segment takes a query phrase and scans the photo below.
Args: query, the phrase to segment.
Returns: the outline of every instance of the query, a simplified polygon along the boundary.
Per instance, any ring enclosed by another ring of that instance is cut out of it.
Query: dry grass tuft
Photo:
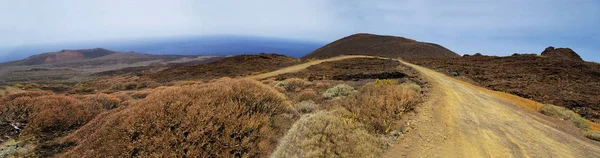
[[[323,97],[328,99],[344,97],[349,96],[357,92],[354,88],[346,84],[341,84],[334,87],[333,88],[327,89],[325,93],[323,93]]]
[[[200,85],[164,88],[153,92],[147,98],[128,107],[109,114],[102,114],[66,139],[77,142],[78,146],[63,155],[68,157],[75,156],[86,156],[102,155],[106,157],[233,157],[265,157],[274,150],[276,142],[287,130],[293,120],[287,112],[290,107],[286,102],[284,95],[279,93],[271,87],[254,80],[225,80]]]
[[[383,85],[369,84],[371,85],[366,85],[361,89],[360,94],[341,100],[336,103],[337,105],[345,108],[355,116],[356,116],[358,121],[364,123],[366,126],[367,130],[382,134],[387,133],[394,127],[396,120],[400,119],[401,115],[405,112],[412,109],[417,104],[421,101],[421,94],[399,85]]]
[[[361,123],[354,121],[345,117],[349,113],[342,109],[329,112],[321,111],[314,114],[305,115],[293,125],[284,138],[280,139],[280,144],[271,157],[356,157],[375,157],[381,153],[386,143],[380,139],[372,135],[365,129]]]
[[[412,90],[418,93],[421,93],[423,90],[418,84],[410,82],[405,82],[407,83],[403,83],[399,85],[402,86],[404,88]]]
[[[277,83],[276,86],[284,88],[287,91],[293,91],[298,92],[305,88],[313,84],[310,82],[302,79],[296,78],[291,78]]]
[[[303,101],[299,103],[298,103],[293,107],[300,113],[311,113],[316,109],[318,105],[313,101],[311,100],[306,100],[308,101]]]
[[[543,114],[554,117],[558,118],[571,122],[577,127],[584,130],[589,130],[590,128],[588,121],[584,118],[583,118],[578,114],[570,110],[563,107],[561,107],[549,104],[544,104],[541,108],[540,112]]]

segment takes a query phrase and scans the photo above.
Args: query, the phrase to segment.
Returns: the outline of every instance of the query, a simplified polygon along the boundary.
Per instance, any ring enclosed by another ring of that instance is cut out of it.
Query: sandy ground
[[[545,116],[533,111],[540,104],[529,100],[506,94],[489,90],[456,80],[445,75],[423,67],[405,63],[423,74],[433,85],[430,99],[424,105],[419,108],[418,115],[411,127],[411,131],[398,141],[398,144],[387,150],[383,157],[529,157],[600,157],[600,148],[597,143],[583,137],[583,132],[565,122]]]
[[[419,71],[432,85],[429,100],[417,109],[417,115],[413,118],[408,132],[398,140],[398,143],[387,150],[382,157],[503,157],[600,157],[600,148],[599,143],[589,140],[583,136],[583,132],[575,127],[563,121],[545,116],[535,112],[542,104],[533,101],[508,94],[489,90],[460,81],[426,68],[403,62]],[[323,62],[363,57],[374,58],[367,56],[342,56],[323,60],[314,61],[281,69],[273,72],[247,77],[255,79],[262,79],[286,73],[295,72]]]

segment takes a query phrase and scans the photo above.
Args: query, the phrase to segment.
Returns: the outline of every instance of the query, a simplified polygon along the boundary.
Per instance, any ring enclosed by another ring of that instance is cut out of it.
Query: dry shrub
[[[315,86],[315,88],[320,89],[326,89],[332,86],[331,84],[326,82],[320,81],[316,81]]]
[[[136,91],[138,92],[133,92],[131,95],[132,98],[135,99],[142,99],[146,98],[149,94],[151,92],[147,91]]]
[[[308,81],[302,79],[296,78],[290,78],[276,84],[276,86],[281,87],[288,91],[295,91],[297,92],[303,89],[308,87],[308,86],[312,85],[312,83]]]
[[[404,88],[412,90],[418,93],[420,93],[424,90],[417,84],[412,82],[406,82],[399,85],[402,86]]]
[[[549,104],[545,104],[541,107],[540,112],[543,114],[553,117],[565,120],[571,122],[577,127],[584,130],[589,130],[589,124],[588,124],[586,119],[581,117],[580,115],[566,108],[553,105]]]
[[[323,93],[323,97],[328,99],[344,97],[349,96],[357,92],[354,88],[346,84],[341,84],[334,87],[333,88],[327,89],[325,93]]]
[[[29,134],[53,134],[74,129],[86,123],[101,111],[101,104],[88,101],[80,101],[72,97],[56,95],[45,95],[46,93],[33,93],[29,92],[25,93],[16,94],[10,97],[14,99],[4,101],[0,103],[0,122],[6,122],[13,125],[25,126],[23,131]]]
[[[359,94],[336,102],[336,105],[344,107],[354,115],[359,121],[366,125],[367,130],[381,134],[388,133],[395,126],[395,122],[399,119],[403,113],[411,109],[420,102],[421,98],[420,94],[414,91],[398,85],[376,85],[373,84],[369,85],[364,85]]]
[[[294,99],[297,103],[298,102],[310,100],[319,102],[322,98],[315,90],[311,89],[306,89],[304,90],[303,90],[296,95]]]
[[[42,96],[55,94],[50,92],[44,91],[26,91],[28,92],[16,93],[15,93],[8,95],[4,98],[3,99],[4,101],[8,101],[21,97],[37,97]]]
[[[311,113],[316,109],[318,105],[313,101],[311,100],[306,100],[308,101],[303,101],[299,103],[295,104],[294,108],[300,113]]]
[[[177,84],[177,85],[182,86],[196,85],[202,82],[197,81],[189,80],[187,81],[182,81],[178,83]]]
[[[93,157],[97,156],[108,157],[219,157],[265,157],[274,150],[277,141],[287,130],[293,120],[286,116],[290,106],[286,104],[285,96],[274,89],[257,81],[251,80],[228,80],[205,84],[182,87],[172,87],[153,92],[147,98],[128,107],[111,114],[104,114],[70,136],[67,140],[76,141],[78,145],[63,156],[72,157],[86,156]]]
[[[114,96],[119,99],[122,101],[120,102],[124,102],[134,99],[131,95],[133,94],[133,92],[127,91],[118,91],[110,94],[110,95]]]
[[[34,109],[35,113],[30,119],[25,132],[35,134],[48,133],[52,133],[71,130],[83,125],[90,120],[101,111],[101,104],[90,102],[81,102],[71,97],[63,96],[42,96],[44,97],[35,98],[36,104]]]
[[[271,78],[265,79],[261,81],[263,84],[270,85],[275,82],[276,82],[276,78],[272,77]]]
[[[98,103],[103,106],[102,107],[102,108],[108,110],[112,109],[117,108],[122,101],[122,99],[116,97],[111,95],[100,93],[101,94],[87,95],[80,99]]]
[[[279,145],[271,157],[335,157],[375,157],[381,153],[387,143],[367,132],[361,123],[352,120],[344,117],[348,112],[342,109],[330,112],[321,111],[314,114],[303,115],[291,128],[285,136],[280,141]]]

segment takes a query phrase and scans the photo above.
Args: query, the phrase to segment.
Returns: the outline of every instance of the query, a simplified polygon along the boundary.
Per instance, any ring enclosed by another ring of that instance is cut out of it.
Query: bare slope
[[[459,55],[446,48],[436,44],[421,42],[406,38],[400,37],[376,35],[372,34],[356,34],[342,38],[312,52],[301,58],[304,59],[310,59],[312,58],[321,59],[343,55],[364,55],[388,57],[393,58],[397,58],[399,57],[407,59],[416,58],[441,57],[460,57]]]
[[[32,56],[23,60],[20,64],[23,65],[32,65],[51,64],[65,62],[82,60],[96,58],[112,54],[116,54],[117,52],[105,49],[99,48],[91,49],[69,50],[64,50],[57,52],[53,52],[40,54]]]

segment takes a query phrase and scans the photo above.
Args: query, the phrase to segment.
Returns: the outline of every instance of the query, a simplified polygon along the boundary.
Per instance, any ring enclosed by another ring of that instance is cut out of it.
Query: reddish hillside
[[[105,49],[99,48],[91,49],[69,50],[64,50],[57,52],[46,53],[35,55],[25,59],[21,63],[21,65],[32,65],[51,64],[65,62],[82,60],[96,58],[112,54],[116,54],[117,52]]]
[[[159,72],[147,75],[147,76],[160,82],[165,82],[181,80],[208,79],[213,79],[223,77],[233,77],[249,75],[254,72],[270,71],[300,63],[300,60],[287,56],[275,54],[261,54],[257,55],[240,55],[226,58],[210,63],[193,66],[186,66],[170,68]]]
[[[301,59],[308,59],[315,58],[319,59],[332,57],[342,55],[370,55],[397,58],[399,57],[407,59],[418,58],[443,57],[460,57],[459,55],[448,49],[436,44],[431,43],[419,42],[414,40],[401,37],[387,36],[368,34],[355,34],[333,42],[306,55]]]

